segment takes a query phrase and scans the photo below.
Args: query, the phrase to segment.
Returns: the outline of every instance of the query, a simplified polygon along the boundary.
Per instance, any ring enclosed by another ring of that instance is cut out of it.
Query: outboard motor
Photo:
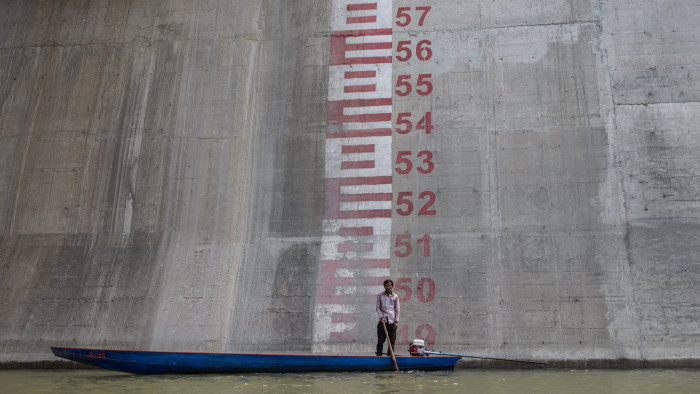
[[[409,348],[409,352],[411,356],[429,356],[427,355],[429,354],[425,353],[424,344],[424,340],[420,339],[415,339],[410,343]]]

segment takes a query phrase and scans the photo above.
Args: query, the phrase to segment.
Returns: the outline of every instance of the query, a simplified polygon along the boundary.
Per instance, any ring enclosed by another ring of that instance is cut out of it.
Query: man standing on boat
[[[390,278],[383,282],[385,291],[377,295],[376,310],[379,316],[379,321],[377,325],[377,332],[378,340],[376,350],[376,355],[381,357],[386,336],[384,326],[386,326],[386,330],[390,344],[392,349],[395,349],[394,345],[396,337],[396,332],[398,325],[400,310],[400,305],[398,295],[393,292],[393,282]]]

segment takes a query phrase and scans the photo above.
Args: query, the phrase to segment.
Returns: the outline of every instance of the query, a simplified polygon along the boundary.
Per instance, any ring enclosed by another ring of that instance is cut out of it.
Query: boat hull
[[[139,374],[188,373],[246,373],[261,372],[266,373],[311,372],[394,371],[394,366],[391,357],[339,355],[256,354],[238,353],[204,353],[114,350],[79,348],[51,347],[53,354],[58,357],[103,368]],[[417,357],[397,356],[396,360],[400,370],[452,370],[460,356]]]

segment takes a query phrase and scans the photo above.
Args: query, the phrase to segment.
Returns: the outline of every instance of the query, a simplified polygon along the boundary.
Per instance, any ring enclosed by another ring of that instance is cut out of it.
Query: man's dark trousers
[[[382,353],[385,340],[386,342],[386,337],[383,326],[382,321],[379,321],[377,327],[377,332],[378,340],[376,348],[376,355],[381,357]],[[395,349],[396,331],[395,325],[393,324],[386,323],[386,327],[391,345],[392,349]],[[388,349],[386,354],[389,354]]]

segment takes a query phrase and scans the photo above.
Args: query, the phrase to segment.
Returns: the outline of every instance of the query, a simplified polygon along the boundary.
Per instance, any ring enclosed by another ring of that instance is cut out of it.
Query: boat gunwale
[[[286,353],[235,353],[213,352],[172,351],[146,350],[126,350],[95,348],[69,347],[61,346],[51,346],[52,351],[55,349],[80,350],[84,351],[115,352],[147,353],[162,354],[177,354],[200,355],[231,355],[254,356],[286,356],[309,357],[360,357],[365,358],[384,357],[386,356],[366,355],[352,355],[328,354],[314,353],[308,354]],[[431,355],[430,358],[462,358],[461,356],[443,355]],[[413,358],[418,356],[397,355],[394,357],[409,358]]]

